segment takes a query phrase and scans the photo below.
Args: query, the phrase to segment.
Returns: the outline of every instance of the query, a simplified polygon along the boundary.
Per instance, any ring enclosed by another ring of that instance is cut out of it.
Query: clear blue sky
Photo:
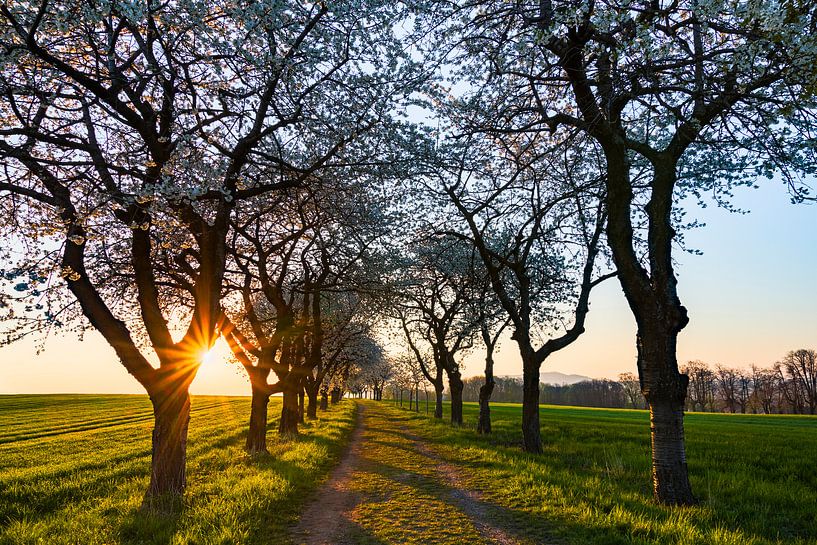
[[[708,225],[686,235],[689,245],[705,252],[703,256],[677,253],[680,296],[692,319],[679,338],[679,362],[695,359],[732,366],[771,365],[789,350],[805,347],[817,348],[817,205],[792,205],[780,182],[764,182],[759,190],[740,190],[733,203],[752,212],[743,216],[715,208],[690,211]],[[72,337],[55,337],[47,342],[46,351],[37,357],[32,341],[0,349],[0,393],[41,392],[142,392],[141,388],[124,370],[100,336],[90,332],[82,343]],[[616,281],[610,280],[593,294],[586,335],[547,362],[542,370],[581,374],[596,377],[615,377],[619,372],[635,371],[635,325]],[[215,357],[203,366],[191,390],[195,393],[246,394],[249,386],[240,368],[222,362],[217,356],[228,351],[221,345]],[[497,375],[521,375],[515,344],[506,340],[497,357]],[[479,374],[483,366],[478,351],[467,360],[465,375]]]

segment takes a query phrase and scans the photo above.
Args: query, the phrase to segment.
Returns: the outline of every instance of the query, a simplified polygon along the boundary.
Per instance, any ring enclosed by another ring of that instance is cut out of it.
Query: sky
[[[689,312],[690,322],[679,337],[678,358],[680,363],[696,359],[734,367],[767,366],[782,358],[790,349],[817,348],[817,205],[793,205],[780,182],[763,182],[758,190],[740,189],[732,203],[751,212],[738,214],[714,207],[689,211],[708,225],[685,234],[688,246],[704,251],[701,256],[676,252],[679,296]],[[125,370],[101,336],[89,331],[81,342],[73,335],[54,336],[46,341],[44,351],[36,355],[36,342],[28,339],[0,349],[0,394],[19,393],[144,393],[141,387]],[[635,324],[617,281],[612,278],[594,290],[585,333],[570,347],[553,355],[541,369],[598,378],[614,378],[621,372],[636,372]],[[198,373],[190,391],[194,394],[248,395],[250,386],[241,367],[224,361],[229,350],[221,340]],[[521,365],[513,341],[505,338],[496,356],[496,375],[521,375]],[[464,361],[465,377],[482,373],[481,353],[477,350]]]

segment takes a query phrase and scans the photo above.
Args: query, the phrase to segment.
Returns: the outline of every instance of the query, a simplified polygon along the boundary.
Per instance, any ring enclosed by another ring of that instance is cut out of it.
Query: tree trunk
[[[434,383],[435,393],[435,403],[434,418],[442,419],[443,415],[443,385],[440,383]]]
[[[151,479],[144,501],[149,504],[153,500],[168,496],[179,496],[183,494],[186,483],[186,444],[190,414],[190,398],[186,387],[179,391],[162,394],[151,395],[154,413],[154,427],[152,437]]]
[[[463,422],[463,404],[462,399],[463,383],[460,377],[459,373],[451,373],[449,376],[449,383],[451,402],[451,424],[455,426],[462,426]]]
[[[685,454],[683,416],[683,402],[671,401],[656,401],[650,403],[651,442],[652,450],[652,473],[654,497],[658,502],[670,505],[689,505],[695,503],[688,477],[688,472]]]
[[[302,387],[298,393],[298,419],[300,424],[305,424],[305,395],[304,390]]]
[[[542,453],[540,431],[539,404],[539,366],[534,360],[532,356],[527,357],[523,357],[523,412],[522,417],[523,447],[526,452],[537,453]]]
[[[486,348],[484,378],[484,384],[480,387],[479,394],[479,416],[477,430],[477,434],[491,434],[490,400],[495,386],[493,368],[494,370],[494,360],[493,356],[498,336],[493,337],[487,323],[483,322],[481,330],[482,337]]]
[[[249,424],[249,429],[245,446],[245,450],[250,454],[268,453],[266,441],[266,437],[269,395],[256,388],[252,388],[251,410]]]
[[[684,440],[684,406],[689,380],[687,375],[678,373],[675,351],[677,334],[654,330],[640,332],[638,339],[638,363],[642,390],[649,404],[651,433],[653,490],[656,501],[669,505],[690,505],[696,502],[689,483]]]
[[[313,389],[307,388],[306,393],[308,398],[307,411],[307,417],[311,419],[317,419],[318,397],[318,388]]]
[[[632,206],[633,196],[628,155],[623,138],[617,137],[601,141],[607,161],[607,204],[608,212],[607,237],[621,286],[638,325],[637,350],[640,385],[649,406],[651,419],[652,473],[654,496],[659,503],[689,505],[695,502],[689,482],[684,448],[683,409],[689,378],[678,373],[676,354],[677,335],[688,324],[688,316],[677,295],[677,280],[673,269],[672,250],[675,233],[672,223],[672,212],[678,155],[665,155],[653,163],[652,193],[645,209],[648,219],[647,233],[649,274],[639,260],[633,245]]]
[[[296,391],[285,391],[283,393],[283,399],[280,423],[279,426],[279,435],[298,434],[299,415],[298,396]]]
[[[322,391],[321,393],[320,408],[323,411],[328,410],[328,405],[329,401],[328,396],[328,392],[326,391]]]
[[[490,406],[489,404],[495,384],[492,379],[481,386],[479,392],[479,417],[477,429],[477,433],[482,434],[490,434],[492,431],[491,427]]]

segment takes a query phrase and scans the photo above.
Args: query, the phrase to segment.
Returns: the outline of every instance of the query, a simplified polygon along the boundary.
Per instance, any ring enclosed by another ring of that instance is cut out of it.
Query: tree
[[[775,374],[772,370],[762,369],[754,365],[752,367],[752,382],[754,386],[752,394],[755,409],[765,414],[772,414],[775,408],[777,391],[776,385]]]
[[[594,172],[585,168],[593,154],[578,154],[578,148],[563,149],[561,158],[544,154],[551,144],[540,135],[526,136],[512,135],[508,137],[495,136],[490,139],[471,137],[441,154],[450,154],[453,159],[443,160],[437,186],[430,189],[448,200],[453,207],[448,235],[458,238],[474,248],[496,297],[514,329],[512,337],[516,342],[522,359],[524,388],[522,425],[525,451],[541,452],[539,417],[539,376],[541,365],[551,354],[572,344],[583,332],[592,288],[611,275],[595,274],[606,216],[598,191],[599,181]],[[452,122],[458,127],[468,124],[452,111]],[[543,331],[551,337],[535,348],[536,339]],[[572,317],[573,323],[568,327],[564,320]]]
[[[190,409],[188,390],[205,352],[216,338],[230,218],[236,202],[260,197],[271,191],[303,184],[361,130],[380,117],[380,96],[392,96],[395,79],[381,76],[380,67],[403,71],[402,53],[387,44],[396,11],[372,4],[361,7],[352,17],[347,4],[248,4],[225,10],[211,4],[56,2],[42,0],[0,5],[0,153],[6,166],[0,182],[4,231],[31,243],[9,276],[29,278],[19,290],[35,300],[42,296],[41,285],[48,285],[46,305],[57,309],[12,331],[14,337],[83,316],[108,341],[127,370],[148,392],[155,412],[151,478],[145,500],[184,491],[187,426]],[[61,275],[75,305],[53,286]],[[19,325],[23,316],[8,314],[4,317]]]
[[[543,384],[541,388],[542,392],[541,399],[543,403],[567,405],[575,405],[593,407],[600,407],[623,408],[627,401],[623,386],[618,382],[605,379],[594,379],[579,382],[574,384],[562,385]]]
[[[403,389],[408,389],[410,393],[410,399],[412,399],[411,391],[415,400],[415,410],[419,412],[419,389],[422,384],[425,392],[425,382],[427,378],[424,371],[416,358],[408,354],[402,354],[393,360],[393,380],[398,389],[401,397]],[[411,409],[411,403],[408,408]]]
[[[714,410],[715,395],[715,375],[706,363],[698,360],[690,361],[682,368],[682,372],[689,377],[688,399],[690,409],[694,411],[710,411]]]
[[[378,392],[384,383],[382,376],[390,374],[385,370],[391,368],[389,360],[387,359],[381,346],[370,337],[361,334],[358,338],[358,342],[354,349],[354,359],[346,383],[349,390],[361,397],[365,395],[370,391],[373,399],[377,397]]]
[[[510,317],[505,313],[497,300],[493,295],[489,279],[485,276],[478,297],[473,301],[477,306],[478,321],[482,340],[485,350],[484,384],[480,387],[478,399],[479,403],[479,412],[477,428],[477,434],[490,434],[492,430],[490,412],[490,401],[495,387],[494,372],[494,353],[501,336],[510,323]]]
[[[801,412],[807,412],[814,415],[817,410],[817,350],[799,349],[788,353],[782,361],[781,368],[786,370],[791,382],[790,388],[793,392],[790,397],[793,403],[802,408]]]
[[[248,332],[241,338],[235,336],[241,332],[235,326],[228,331],[239,341],[229,343],[236,357],[243,363],[251,382],[253,398],[247,449],[251,452],[265,452],[266,411],[269,395],[276,391],[284,392],[279,432],[283,434],[298,433],[298,422],[305,416],[317,417],[318,395],[322,382],[352,340],[368,331],[366,302],[358,292],[371,278],[372,262],[377,252],[371,250],[383,233],[382,217],[374,213],[376,201],[367,197],[367,186],[352,176],[342,184],[315,181],[310,188],[287,191],[261,209],[241,209],[241,221],[235,220],[231,252],[236,271],[229,289],[241,295],[234,311],[224,310]],[[273,387],[266,383],[271,370],[279,382]],[[304,397],[309,398],[306,410],[300,408]],[[347,174],[351,158],[344,156]]]
[[[718,365],[715,370],[715,375],[717,387],[717,393],[722,403],[725,410],[731,413],[735,413],[738,406],[739,378],[738,372],[734,369]]]
[[[621,385],[631,407],[635,409],[644,409],[644,399],[640,389],[638,377],[632,373],[621,373],[618,378],[618,381]]]
[[[371,325],[366,322],[370,317],[358,295],[353,292],[330,292],[322,299],[326,309],[321,311],[324,316],[320,325],[322,338],[320,345],[313,342],[313,363],[304,378],[304,387],[308,396],[307,417],[317,418],[317,396],[328,380],[344,365],[345,361],[354,358],[354,350],[362,350],[362,345],[370,334]]]
[[[540,2],[487,2],[478,4],[441,4],[428,16],[440,28],[440,16],[451,21],[437,37],[452,37],[460,62],[471,62],[457,76],[471,76],[479,96],[500,114],[473,129],[494,134],[548,132],[560,138],[588,135],[603,151],[608,242],[623,291],[637,323],[638,368],[642,390],[650,406],[653,490],[656,501],[668,504],[691,504],[695,502],[689,483],[684,445],[683,410],[689,379],[677,370],[676,339],[688,322],[687,311],[678,298],[672,252],[680,221],[675,204],[682,195],[714,194],[719,203],[726,204],[734,185],[751,184],[757,176],[781,171],[798,200],[809,196],[797,182],[798,173],[814,173],[813,126],[817,21],[810,3],[734,3],[723,0],[635,3],[605,2],[573,3],[544,0]]]
[[[400,285],[401,297],[395,301],[397,315],[409,347],[427,378],[434,386],[436,395],[435,418],[442,418],[443,371],[448,377],[451,402],[451,423],[456,426],[462,425],[462,392],[463,384],[457,355],[471,348],[479,327],[480,313],[475,311],[472,301],[478,296],[478,278],[475,269],[476,257],[471,249],[454,238],[445,236],[429,235],[416,242],[416,249],[404,270],[405,277]],[[421,350],[422,345],[429,347],[435,364],[435,375],[428,369]]]

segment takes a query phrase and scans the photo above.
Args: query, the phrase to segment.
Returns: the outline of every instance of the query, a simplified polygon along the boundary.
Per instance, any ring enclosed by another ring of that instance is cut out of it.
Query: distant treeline
[[[817,414],[817,350],[801,349],[788,353],[782,360],[767,368],[753,366],[747,370],[707,364],[701,361],[690,361],[680,369],[690,378],[686,406],[689,411],[742,413]],[[540,384],[540,403],[615,408],[646,408],[636,375],[626,373],[619,376],[619,381],[606,379],[590,380],[568,385]],[[518,378],[495,378],[495,386],[491,400],[495,402],[522,402],[522,382]],[[483,377],[473,377],[465,380],[463,395],[465,401],[478,401],[480,388],[484,382]]]
[[[602,379],[585,381],[567,385],[540,384],[540,403],[560,405],[573,405],[595,407],[622,408],[633,407],[622,384],[612,380]],[[522,381],[515,378],[495,378],[495,387],[491,398],[491,402],[522,402]],[[472,377],[465,381],[463,396],[465,401],[479,401],[479,389],[485,380],[481,377]],[[643,397],[635,407],[643,408]]]
[[[817,414],[817,350],[801,349],[788,353],[782,360],[767,368],[753,366],[747,370],[735,369],[718,365],[712,366],[702,361],[692,361],[682,368],[690,378],[687,400],[687,409],[697,411],[745,413]]]

